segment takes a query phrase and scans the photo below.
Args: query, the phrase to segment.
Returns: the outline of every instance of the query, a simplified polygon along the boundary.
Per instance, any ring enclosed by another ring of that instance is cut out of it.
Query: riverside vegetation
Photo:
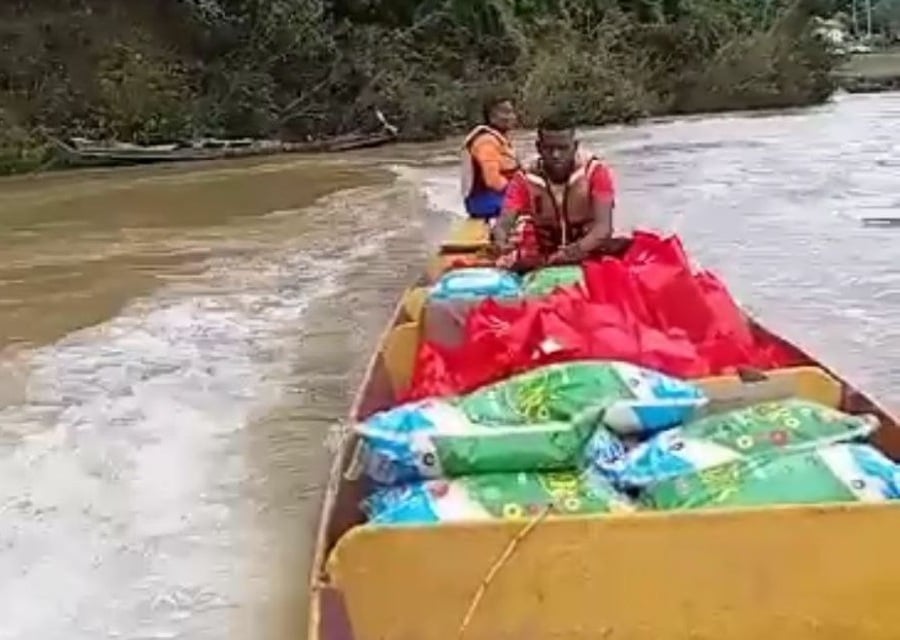
[[[795,106],[824,102],[834,89],[831,72],[837,62],[814,32],[812,16],[830,11],[828,0],[158,0],[144,3],[113,0],[8,0],[0,9],[0,172],[31,169],[45,161],[48,137],[81,136],[149,143],[203,136],[317,138],[375,126],[373,112],[377,106],[408,140],[435,138],[470,124],[486,91],[506,90],[513,93],[527,122],[549,109],[567,109],[583,124],[630,122],[645,116],[731,109]]]

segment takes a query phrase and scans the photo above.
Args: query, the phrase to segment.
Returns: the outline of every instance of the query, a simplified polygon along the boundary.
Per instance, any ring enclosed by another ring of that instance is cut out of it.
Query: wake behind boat
[[[627,452],[623,465],[642,462],[627,456],[642,448],[668,454],[654,443],[680,429],[684,439],[705,420],[719,420],[735,439],[733,457],[707,441],[705,455],[680,457],[694,466],[636,490],[617,483],[616,499],[593,511],[572,498],[573,475],[562,492],[557,474],[544,503],[521,494],[498,497],[502,506],[495,516],[482,494],[460,492],[466,478],[447,473],[466,458],[442,457],[440,437],[452,437],[453,427],[431,435],[444,468],[438,475],[426,468],[422,483],[402,483],[393,511],[371,514],[391,477],[372,473],[371,449],[380,445],[357,428],[348,432],[336,457],[323,506],[310,588],[308,638],[326,640],[373,638],[594,638],[611,637],[752,639],[762,636],[814,639],[836,634],[854,619],[857,638],[894,638],[900,589],[885,579],[900,570],[893,548],[900,510],[890,502],[898,475],[883,481],[849,461],[814,482],[806,477],[819,461],[859,450],[893,474],[900,451],[900,432],[895,418],[820,362],[741,313],[731,320],[745,327],[759,348],[752,357],[776,367],[731,366],[698,347],[694,361],[676,363],[674,346],[685,336],[675,324],[693,324],[705,309],[689,307],[691,291],[680,289],[683,315],[664,336],[653,332],[663,368],[717,372],[685,380],[705,398],[704,410],[668,432],[624,436]],[[488,242],[481,224],[461,224],[448,240],[451,255],[437,255],[417,282],[407,289],[373,357],[349,417],[354,425],[382,425],[403,400],[430,395],[441,388],[476,394],[462,381],[512,385],[506,371],[513,365],[497,356],[519,338],[547,347],[543,355],[520,356],[517,376],[576,361],[599,365],[612,343],[600,334],[580,339],[599,326],[574,320],[617,304],[628,292],[613,285],[612,274],[621,273],[629,283],[642,283],[636,248],[584,268],[586,281],[523,301],[479,300],[447,303],[434,294],[445,276],[475,265]],[[846,434],[816,437],[796,431],[791,412],[798,405],[827,417],[825,423],[849,428]],[[788,425],[764,434],[741,431],[742,423],[759,406]],[[544,316],[529,338],[514,332],[527,313]],[[554,312],[569,303],[579,307],[566,323],[550,325]],[[594,434],[605,433],[617,414],[607,405]],[[752,458],[762,434],[778,454]],[[780,456],[783,445],[809,437],[807,445]],[[592,291],[591,272],[604,274],[603,292]],[[652,359],[644,349],[630,363],[641,367]],[[644,245],[666,248],[669,241],[650,238]],[[720,288],[710,295],[728,309]],[[592,460],[610,471],[610,459]],[[432,492],[423,498],[417,493],[423,485]],[[376,467],[398,461],[387,456]],[[542,307],[541,296],[557,297]],[[627,477],[620,465],[614,479]],[[671,314],[676,305],[655,312]],[[468,477],[483,483],[488,475]],[[516,477],[531,477],[524,468]]]

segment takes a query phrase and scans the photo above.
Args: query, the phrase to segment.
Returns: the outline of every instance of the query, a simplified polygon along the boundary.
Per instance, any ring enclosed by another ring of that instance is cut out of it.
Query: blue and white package
[[[437,400],[426,400],[406,404],[372,415],[363,423],[356,425],[356,431],[362,436],[360,443],[364,473],[379,484],[394,485],[414,480],[442,477],[442,470],[434,445],[429,436],[435,429],[436,420],[449,429],[459,420],[465,420],[465,416],[447,404]]]
[[[452,270],[442,275],[440,279],[430,288],[429,297],[435,300],[468,300],[491,297],[496,298],[515,298],[522,295],[522,282],[519,276],[509,271],[503,269],[487,267],[473,267]]]
[[[696,473],[731,463],[784,453],[816,449],[823,446],[862,439],[878,428],[878,420],[872,417],[850,415],[820,404],[796,398],[767,402],[719,414],[710,415],[657,435],[629,451],[614,477],[619,485],[638,488],[684,475]]]
[[[363,442],[365,474],[380,484],[484,473],[523,471],[554,471],[576,468],[585,458],[585,444],[589,444],[588,459],[600,470],[609,466],[610,450],[617,446],[614,434],[643,435],[678,425],[690,418],[708,401],[695,386],[621,361],[584,360],[542,366],[457,397],[432,398],[380,412],[353,426]],[[588,442],[599,424],[605,429]]]
[[[859,502],[874,503],[896,500],[900,495],[900,472],[897,465],[868,444],[833,444],[809,450],[763,456],[746,460],[740,460],[715,468],[655,483],[643,492],[642,500],[645,505],[655,509],[674,510],[706,508],[733,508],[765,506],[779,504],[817,504],[841,502]]]
[[[842,478],[860,501],[873,502],[883,500],[900,500],[900,467],[871,445],[863,444],[842,444],[823,448],[819,450],[820,457],[826,462],[837,477]]]
[[[612,432],[601,425],[596,428],[594,433],[587,442],[584,449],[584,459],[587,464],[599,470],[612,479],[617,478],[624,468],[627,450],[622,441]]]
[[[695,418],[708,403],[707,397],[698,386],[656,371],[624,362],[618,361],[611,363],[633,397],[616,401],[605,409],[603,423],[611,430],[621,435],[648,435],[682,424]]]
[[[472,475],[458,478],[421,481],[395,487],[377,489],[360,504],[370,523],[378,525],[414,525],[506,519],[525,519],[537,517],[548,508],[557,515],[576,514],[629,512],[635,510],[634,504],[625,496],[617,492],[610,482],[596,469],[588,469],[583,472],[574,471],[549,473],[527,472]]]

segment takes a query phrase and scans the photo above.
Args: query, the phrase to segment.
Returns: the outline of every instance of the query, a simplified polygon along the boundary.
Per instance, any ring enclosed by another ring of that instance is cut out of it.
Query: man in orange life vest
[[[510,180],[520,166],[512,144],[508,137],[509,131],[517,124],[517,116],[511,100],[506,97],[498,96],[487,99],[483,107],[484,123],[474,128],[466,138],[463,149],[461,186],[466,210],[470,217],[490,221],[495,219],[500,213],[505,192]]]
[[[575,264],[603,247],[613,234],[614,185],[610,170],[591,154],[580,151],[573,124],[561,118],[544,118],[538,126],[537,143],[538,158],[512,179],[506,193],[501,215],[493,233],[494,244],[501,255],[501,265],[531,268],[545,264]]]

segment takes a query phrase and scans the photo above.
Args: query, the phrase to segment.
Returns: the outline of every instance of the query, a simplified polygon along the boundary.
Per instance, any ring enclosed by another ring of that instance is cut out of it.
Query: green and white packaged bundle
[[[643,503],[655,509],[689,509],[719,507],[748,507],[781,504],[806,504],[844,502],[880,502],[900,498],[900,468],[873,447],[863,444],[835,444],[816,449],[780,455],[770,455],[748,460],[737,460],[723,465],[664,481],[650,487],[644,492]]]
[[[382,525],[408,525],[503,519],[525,519],[537,517],[549,508],[552,514],[577,514],[623,512],[633,511],[635,507],[628,498],[618,493],[600,473],[594,470],[584,472],[487,474],[451,479],[423,481],[398,486],[379,488],[361,505],[370,523]]]
[[[616,471],[616,480],[621,486],[644,487],[670,479],[761,456],[811,449],[830,444],[853,441],[870,435],[878,426],[877,418],[850,415],[813,402],[799,399],[772,401],[725,413],[711,415],[657,435],[628,452]]]
[[[614,432],[625,435],[653,433],[682,423],[694,417],[708,402],[702,391],[695,385],[649,369],[618,361],[592,361],[586,360],[545,366],[478,390],[460,398],[458,404],[474,422],[509,424],[534,424],[549,420],[570,420],[586,409],[601,409],[603,423]]]
[[[654,431],[681,423],[707,402],[702,393],[693,385],[635,366],[619,362],[583,361],[544,366],[457,398],[434,399],[408,404],[374,415],[354,428],[361,438],[364,470],[377,483],[389,484],[441,477],[454,477],[467,474],[521,471],[546,471],[572,469],[582,463],[584,446],[601,420],[622,431]]]
[[[548,295],[558,288],[584,284],[584,273],[581,265],[565,265],[545,267],[531,272],[523,277],[523,292],[526,297],[538,297]]]
[[[363,449],[361,458],[365,473],[377,483],[389,485],[423,479],[449,477],[478,473],[571,469],[578,461],[578,453],[592,433],[599,418],[598,411],[588,409],[566,421],[547,421],[540,423],[515,422],[503,424],[473,422],[461,407],[441,400],[432,400],[408,405],[374,416],[357,427]]]

